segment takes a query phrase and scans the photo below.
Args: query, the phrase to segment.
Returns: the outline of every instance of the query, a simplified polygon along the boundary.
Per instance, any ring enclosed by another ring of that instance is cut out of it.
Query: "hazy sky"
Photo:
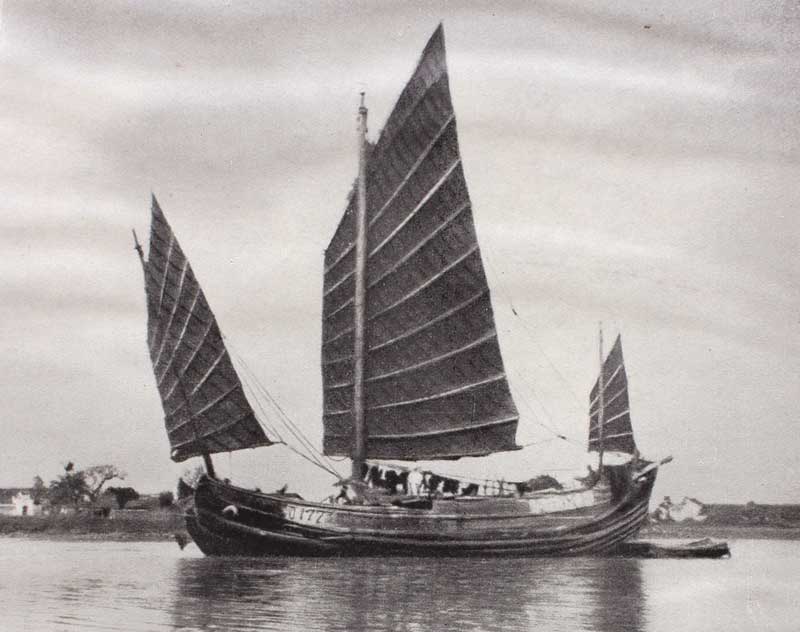
[[[0,19],[0,308],[1,486],[27,485],[36,473],[50,480],[68,459],[82,466],[110,462],[128,471],[128,483],[144,492],[172,488],[187,464],[172,465],[145,341],[146,316],[141,269],[132,248],[130,227],[147,236],[150,192],[156,193],[232,346],[313,442],[321,445],[321,384],[319,361],[322,254],[339,220],[356,168],[356,111],[359,91],[365,88],[374,138],[437,23],[443,21],[463,159],[511,385],[522,415],[518,442],[547,441],[520,452],[451,464],[451,472],[519,477],[563,467],[584,467],[584,449],[552,439],[553,428],[583,444],[587,430],[588,391],[597,374],[597,322],[603,320],[609,342],[622,331],[636,438],[645,457],[676,457],[659,475],[655,497],[691,495],[707,501],[799,502],[800,404],[800,2],[523,2],[417,3],[179,2],[3,2]],[[316,498],[329,491],[329,480],[281,446],[216,458],[222,473],[269,489],[286,483]]]

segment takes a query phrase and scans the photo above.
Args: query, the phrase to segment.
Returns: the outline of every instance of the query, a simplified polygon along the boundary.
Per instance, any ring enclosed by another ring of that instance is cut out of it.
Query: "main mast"
[[[598,383],[598,394],[599,398],[598,403],[598,430],[599,452],[599,463],[598,470],[601,471],[603,464],[603,453],[604,449],[603,445],[604,427],[604,368],[603,345],[603,340],[602,321],[599,324],[599,357],[600,369]]]
[[[366,157],[367,109],[364,103],[364,95],[362,91],[359,109],[358,147],[359,169],[357,188],[357,210],[356,219],[354,317],[353,417],[352,478],[359,480],[362,476],[362,467],[365,462],[367,437],[364,406],[365,342],[364,338],[365,322],[367,235],[366,188]]]

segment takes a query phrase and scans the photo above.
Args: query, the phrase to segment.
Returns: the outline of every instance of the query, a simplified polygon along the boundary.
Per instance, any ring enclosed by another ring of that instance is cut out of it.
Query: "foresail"
[[[598,395],[599,377],[592,390],[590,396],[590,421],[588,447],[589,451],[600,451],[602,446],[602,451],[614,451],[633,454],[636,449],[630,416],[627,378],[623,359],[620,336],[618,336],[603,365],[603,431],[601,436],[599,423],[600,399]]]
[[[145,283],[148,305],[148,344],[156,380],[163,406],[172,459],[177,462],[206,453],[224,452],[271,444],[257,420],[243,392],[242,386],[229,357],[215,318],[183,252],[157,201],[153,197],[149,253],[145,266]]]
[[[399,98],[375,146],[370,149],[367,166],[366,363],[364,388],[368,457],[413,460],[481,455],[514,448],[518,414],[508,387],[458,146],[456,123],[448,85],[443,33],[441,25],[430,39],[414,73]],[[325,254],[322,342],[322,369],[324,392],[324,452],[329,455],[350,455],[353,430],[353,378],[355,194]]]

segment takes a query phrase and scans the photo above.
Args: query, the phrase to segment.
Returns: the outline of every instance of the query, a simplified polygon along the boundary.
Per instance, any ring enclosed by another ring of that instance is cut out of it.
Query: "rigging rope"
[[[243,370],[247,388],[251,393],[264,418],[258,420],[266,427],[266,420],[269,416],[262,405],[260,394],[268,401],[277,412],[277,419],[299,443],[307,453],[303,453],[283,438],[276,428],[267,428],[272,431],[282,444],[286,445],[291,450],[298,455],[337,478],[341,478],[341,474],[335,470],[335,466],[328,457],[318,451],[295,423],[290,418],[264,385],[260,381],[241,356],[232,346],[229,341],[226,341],[231,352]],[[327,459],[328,464],[324,463],[321,458]],[[251,380],[255,385],[255,390],[252,385]]]
[[[535,338],[533,334],[518,313],[501,277],[494,263],[494,255],[492,250],[487,244],[484,248],[484,257],[496,280],[496,285],[507,302],[512,312],[530,338],[536,346],[542,357],[546,359],[551,368],[560,378],[573,398],[577,402],[579,407],[582,406],[579,399],[564,376],[558,369]],[[551,426],[546,424],[538,418],[532,407],[520,392],[521,400],[529,409],[533,417],[534,422],[554,434],[556,438],[560,438],[583,449],[584,443],[564,435]],[[544,405],[526,376],[511,368],[522,384],[529,388],[535,399],[548,419],[552,422],[553,417]]]

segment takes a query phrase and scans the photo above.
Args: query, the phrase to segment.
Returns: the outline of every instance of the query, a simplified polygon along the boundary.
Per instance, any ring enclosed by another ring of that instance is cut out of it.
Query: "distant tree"
[[[75,472],[73,463],[70,462],[64,467],[65,473],[50,482],[48,493],[49,499],[52,505],[58,506],[71,505],[77,509],[79,506],[88,496],[89,489],[83,472]]]
[[[48,490],[42,478],[38,475],[34,477],[31,495],[34,504],[40,504],[47,499]]]
[[[187,485],[193,489],[196,488],[198,482],[201,476],[205,474],[205,470],[202,465],[198,465],[193,469],[189,469],[185,470],[181,477],[181,478]]]
[[[162,491],[158,497],[159,507],[166,508],[172,506],[174,502],[174,494],[170,491]]]
[[[120,470],[116,466],[110,465],[95,465],[81,471],[87,486],[87,493],[90,502],[94,503],[99,497],[106,482],[115,479],[125,479],[126,473]]]
[[[125,473],[111,465],[104,465],[92,466],[83,470],[76,470],[74,462],[70,461],[64,466],[64,474],[51,481],[48,490],[48,497],[51,503],[56,506],[71,505],[78,509],[83,502],[94,503],[102,493],[105,483],[115,478],[125,478]]]
[[[116,502],[119,509],[124,509],[128,502],[139,499],[140,495],[136,490],[131,487],[108,487],[105,493],[114,496]]]

